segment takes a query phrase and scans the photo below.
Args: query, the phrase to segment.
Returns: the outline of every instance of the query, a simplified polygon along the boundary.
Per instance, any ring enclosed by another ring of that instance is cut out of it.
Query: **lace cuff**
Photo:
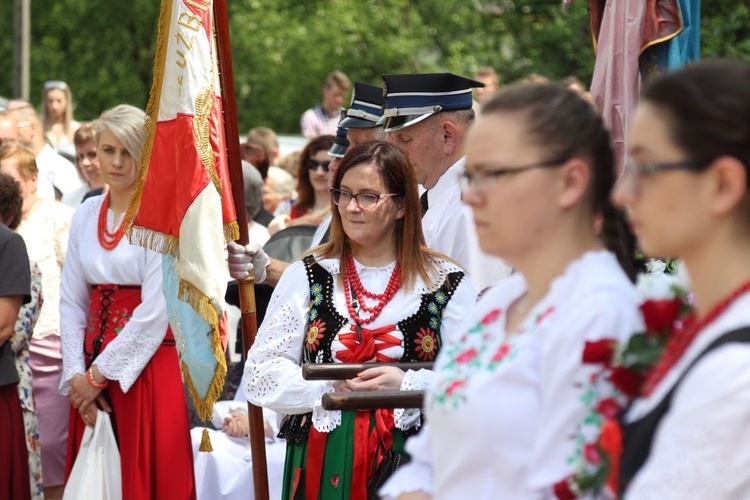
[[[400,389],[401,391],[418,390],[428,390],[435,372],[428,370],[422,369],[417,371],[409,370],[405,373]],[[419,427],[421,424],[421,409],[415,408],[408,409],[398,408],[394,410],[394,421],[396,428],[404,431],[414,427]]]
[[[66,330],[62,335],[62,355],[63,359],[60,383],[58,390],[61,395],[67,396],[70,388],[69,381],[75,374],[84,374],[86,369],[84,358],[84,338],[83,333],[71,328]]]
[[[315,401],[313,407],[313,427],[320,432],[330,432],[336,428],[341,424],[341,412],[337,410],[331,411],[323,409],[322,404],[322,398],[324,394],[334,392],[334,389],[331,383],[327,383],[320,386],[320,393],[315,397]]]
[[[135,329],[128,332],[126,343],[122,332],[118,339],[124,342],[111,342],[94,361],[100,373],[110,380],[115,380],[119,382],[123,392],[126,393],[149,362],[162,342],[163,338],[156,338],[140,335]]]

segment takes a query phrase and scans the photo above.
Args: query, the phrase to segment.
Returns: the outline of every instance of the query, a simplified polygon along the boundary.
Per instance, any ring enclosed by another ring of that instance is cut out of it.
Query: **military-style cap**
[[[349,146],[349,142],[347,138],[347,129],[339,125],[337,129],[337,133],[335,138],[333,144],[328,152],[328,155],[337,158],[342,158],[345,154]],[[342,117],[344,113],[342,110]]]
[[[473,104],[472,95],[472,89],[478,87],[485,87],[483,83],[451,73],[428,73],[426,74],[403,74],[381,75],[384,83],[385,106],[383,116],[379,123],[383,125],[386,132],[394,131],[416,123],[438,112],[471,109]]]
[[[383,89],[379,87],[359,82],[355,82],[352,97],[351,105],[338,125],[339,127],[350,128],[370,128],[378,126],[378,122],[382,116],[382,109],[385,102]]]

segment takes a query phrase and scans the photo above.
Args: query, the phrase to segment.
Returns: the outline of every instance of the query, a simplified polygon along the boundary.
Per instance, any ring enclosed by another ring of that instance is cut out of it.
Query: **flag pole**
[[[240,236],[238,243],[245,246],[249,241],[247,218],[245,205],[244,184],[240,151],[237,113],[226,0],[214,0],[214,10],[217,47],[217,55],[221,85],[225,135],[227,148],[228,167]],[[261,408],[248,403],[248,414],[255,500],[269,500],[264,421]],[[253,273],[248,278],[238,283],[240,296],[243,351],[245,354],[253,344],[257,333],[257,321]]]

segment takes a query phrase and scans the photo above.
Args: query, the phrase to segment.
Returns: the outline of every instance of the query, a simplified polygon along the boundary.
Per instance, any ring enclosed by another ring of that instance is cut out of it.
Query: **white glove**
[[[254,273],[255,282],[259,284],[265,282],[267,273],[266,269],[270,262],[270,257],[263,250],[261,245],[257,243],[251,243],[244,247],[232,241],[227,244],[229,272],[231,277],[237,281],[246,279],[251,271]]]

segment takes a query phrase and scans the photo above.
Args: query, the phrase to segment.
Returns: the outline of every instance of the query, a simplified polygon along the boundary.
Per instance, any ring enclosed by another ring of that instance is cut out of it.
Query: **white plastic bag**
[[[80,448],[64,491],[63,500],[95,499],[100,500],[122,500],[122,483],[119,452],[108,413],[99,410],[94,429],[87,426],[84,432]]]

